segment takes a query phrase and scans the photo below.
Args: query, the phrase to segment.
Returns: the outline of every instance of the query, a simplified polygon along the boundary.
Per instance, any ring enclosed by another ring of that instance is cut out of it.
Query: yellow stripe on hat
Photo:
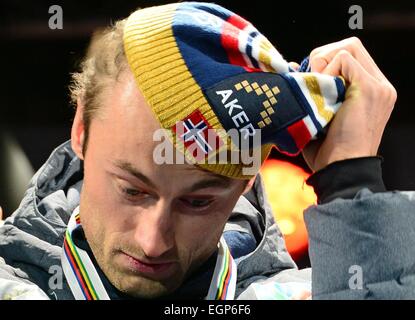
[[[187,67],[178,47],[173,32],[172,25],[176,9],[180,4],[175,3],[167,5],[147,8],[134,12],[127,20],[124,30],[123,42],[127,60],[137,82],[139,88],[163,128],[171,130],[176,123],[185,118],[197,109],[201,112],[212,128],[221,132],[225,131],[205,97],[200,87],[195,80]],[[203,168],[228,177],[247,179],[251,177],[242,174],[243,164],[227,164],[197,164]],[[172,131],[175,146],[191,160],[192,156],[188,153],[180,139],[176,139],[175,135]],[[229,137],[225,137],[224,146],[231,150],[236,149]],[[269,154],[271,146],[262,147],[262,154]],[[264,56],[264,61],[270,58]]]
[[[334,115],[333,112],[325,108],[325,105],[324,98],[322,95],[319,83],[317,77],[313,75],[304,75],[303,78],[305,82],[311,96],[314,102],[317,107],[318,112],[321,117],[324,118],[327,123],[332,119]]]

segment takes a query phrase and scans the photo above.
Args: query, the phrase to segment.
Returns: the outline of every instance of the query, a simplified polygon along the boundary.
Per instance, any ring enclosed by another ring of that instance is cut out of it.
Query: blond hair
[[[69,88],[71,101],[76,109],[78,105],[78,101],[84,106],[82,115],[85,128],[85,136],[83,152],[85,152],[88,139],[89,128],[91,121],[97,113],[101,105],[100,96],[104,90],[118,81],[120,75],[128,66],[127,60],[125,55],[123,41],[123,31],[126,19],[115,22],[115,24],[102,30],[95,32],[88,47],[87,52],[80,64],[80,71],[72,73],[71,82]]]

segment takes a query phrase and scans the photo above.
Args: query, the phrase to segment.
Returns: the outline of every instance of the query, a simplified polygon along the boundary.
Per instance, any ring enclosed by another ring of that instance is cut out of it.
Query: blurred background
[[[69,138],[73,112],[69,104],[68,85],[71,72],[75,71],[93,31],[126,16],[136,8],[167,3],[174,1],[147,1],[133,0],[45,1],[1,0],[0,5],[0,55],[2,84],[0,88],[0,203],[6,216],[10,215],[18,206],[29,178],[44,162],[54,148]],[[288,61],[301,61],[313,48],[351,36],[358,36],[362,41],[380,68],[398,90],[398,101],[385,133],[380,152],[384,159],[384,180],[388,189],[415,190],[415,142],[415,109],[413,101],[415,67],[415,2],[409,1],[272,1],[215,1],[251,21],[276,47]],[[315,197],[304,183],[309,173],[302,157],[288,158],[274,150],[263,171],[274,211],[287,240],[288,248],[301,268],[309,265],[306,233],[302,220],[302,209],[315,201]],[[63,29],[50,30],[47,24],[51,15],[48,11],[51,5],[60,5],[63,11]],[[363,28],[351,30],[348,21],[352,16],[348,9],[353,5],[359,5],[363,11]]]

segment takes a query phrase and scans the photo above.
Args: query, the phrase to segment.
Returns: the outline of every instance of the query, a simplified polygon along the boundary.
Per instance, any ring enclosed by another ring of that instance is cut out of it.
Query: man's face
[[[84,157],[84,179],[80,207],[81,218],[87,239],[100,266],[113,285],[123,292],[136,297],[155,297],[164,295],[172,292],[215,251],[224,226],[235,204],[245,187],[243,181],[218,176],[188,164],[158,165],[153,162],[153,151],[158,142],[153,142],[153,132],[161,127],[138,89],[130,72],[126,72],[117,84],[104,92],[100,114],[91,121],[87,151]]]

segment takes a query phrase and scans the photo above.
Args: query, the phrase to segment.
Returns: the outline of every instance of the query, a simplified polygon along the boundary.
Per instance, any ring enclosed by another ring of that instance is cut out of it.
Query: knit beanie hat
[[[258,135],[262,138],[259,155],[263,162],[274,145],[280,152],[290,155],[297,155],[308,142],[322,132],[333,117],[344,99],[345,87],[343,78],[309,72],[308,61],[303,62],[299,71],[293,70],[271,43],[250,23],[234,13],[215,4],[196,2],[182,2],[138,10],[130,15],[125,25],[123,38],[126,57],[140,90],[163,128],[170,131],[174,146],[190,158],[197,158],[197,165],[212,172],[234,178],[250,179],[253,174],[244,174],[243,168],[247,166],[243,161],[222,163],[207,161],[222,153],[242,152],[242,142],[251,140]],[[239,135],[226,134],[232,131]]]

